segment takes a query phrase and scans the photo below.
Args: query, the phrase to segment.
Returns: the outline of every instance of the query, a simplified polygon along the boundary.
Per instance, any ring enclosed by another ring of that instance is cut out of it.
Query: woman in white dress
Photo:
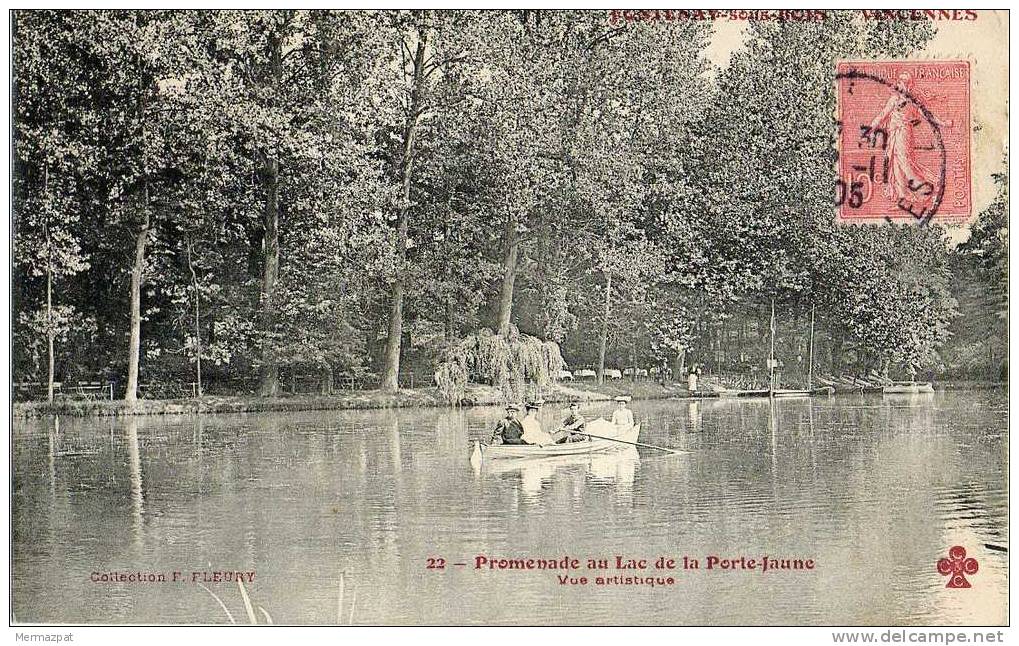
[[[629,396],[618,396],[614,398],[617,403],[617,407],[612,416],[612,423],[619,428],[626,428],[634,425],[634,420],[632,412],[627,406],[627,402],[631,399]]]
[[[552,435],[542,429],[540,423],[537,418],[536,414],[543,402],[529,402],[525,405],[526,415],[520,422],[523,429],[523,433],[521,439],[527,444],[543,446],[555,444],[555,440]]]

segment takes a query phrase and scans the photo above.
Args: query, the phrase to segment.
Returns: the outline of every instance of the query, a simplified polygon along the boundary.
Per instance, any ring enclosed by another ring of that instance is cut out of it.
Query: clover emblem
[[[948,558],[941,558],[937,563],[937,570],[941,575],[949,577],[946,588],[970,588],[971,586],[965,575],[974,575],[979,569],[977,560],[971,557],[967,558],[965,548],[957,545],[950,548]]]

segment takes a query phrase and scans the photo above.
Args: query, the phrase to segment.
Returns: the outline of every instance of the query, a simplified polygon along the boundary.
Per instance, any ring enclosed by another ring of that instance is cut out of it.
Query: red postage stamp
[[[839,174],[836,182],[835,197],[839,220],[843,222],[889,221],[900,222],[960,221],[970,217],[972,208],[970,158],[970,69],[968,61],[869,61],[837,63],[839,129],[838,134]]]

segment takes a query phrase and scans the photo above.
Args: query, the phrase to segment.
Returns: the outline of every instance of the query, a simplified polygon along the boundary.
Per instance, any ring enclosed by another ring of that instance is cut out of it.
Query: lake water
[[[254,572],[245,589],[261,622],[266,611],[276,623],[441,624],[510,623],[631,624],[999,624],[1007,621],[1007,552],[1007,522],[1007,398],[1003,390],[915,396],[844,396],[817,399],[633,402],[643,441],[689,451],[684,456],[634,448],[594,457],[470,465],[469,442],[489,436],[499,409],[322,412],[121,419],[15,420],[13,432],[13,611],[18,622],[125,623],[229,623],[221,602],[239,624],[249,622],[238,584],[212,580],[214,571]],[[587,585],[560,585],[556,570],[474,569],[476,559],[579,558]],[[980,564],[969,589],[948,589],[935,564],[958,544]],[[814,562],[813,570],[707,570],[708,557],[758,559],[764,556]],[[674,579],[673,585],[596,584],[597,576]],[[166,576],[167,582],[95,581],[112,573]],[[648,560],[648,570],[612,570],[616,556]],[[654,569],[654,561],[663,556],[676,560],[676,570]],[[587,558],[609,560],[609,570],[587,569]],[[608,404],[585,407],[588,416],[611,414]],[[561,412],[547,406],[542,417],[551,425]],[[697,560],[700,569],[683,569],[683,556]],[[445,559],[445,569],[428,569],[429,559]]]

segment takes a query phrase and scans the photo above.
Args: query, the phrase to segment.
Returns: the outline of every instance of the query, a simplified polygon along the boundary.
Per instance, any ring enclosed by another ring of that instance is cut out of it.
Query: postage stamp
[[[838,144],[839,174],[836,181],[835,198],[839,222],[854,222],[879,220],[896,222],[963,221],[972,214],[970,147],[970,69],[968,61],[866,61],[837,63],[838,103]]]

